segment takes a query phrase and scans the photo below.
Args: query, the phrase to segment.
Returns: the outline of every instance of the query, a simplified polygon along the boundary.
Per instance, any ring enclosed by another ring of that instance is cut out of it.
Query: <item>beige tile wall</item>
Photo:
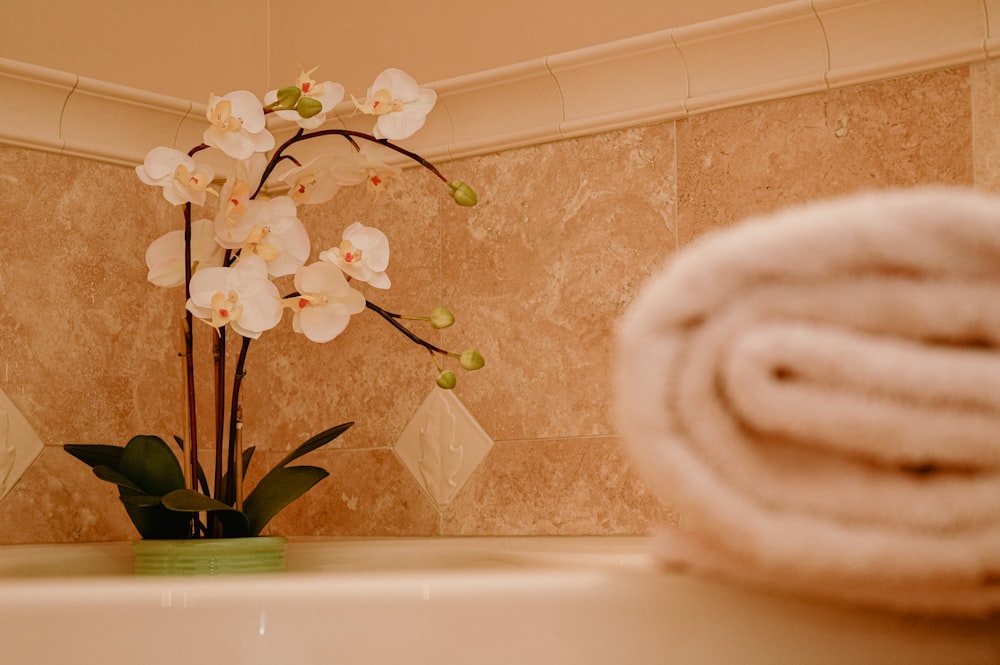
[[[991,63],[704,114],[678,121],[538,146],[444,164],[446,173],[473,183],[482,203],[471,211],[456,207],[428,174],[410,170],[376,201],[364,191],[343,192],[331,203],[304,213],[317,252],[338,242],[342,227],[356,220],[385,229],[393,244],[391,291],[366,293],[388,309],[417,313],[441,302],[453,309],[460,321],[437,339],[449,349],[477,345],[489,363],[479,374],[462,375],[456,392],[497,443],[452,504],[438,512],[389,448],[433,385],[435,370],[426,355],[369,313],[356,318],[341,338],[320,347],[291,334],[286,325],[251,344],[246,403],[246,441],[273,462],[287,449],[321,428],[352,418],[358,423],[330,449],[314,455],[332,476],[274,520],[273,532],[289,535],[639,534],[676,517],[648,491],[622,453],[613,420],[609,383],[614,325],[648,275],[696,235],[784,205],[863,188],[943,182],[997,188],[1000,147],[998,88],[1000,69]],[[127,539],[135,536],[111,488],[58,448],[65,442],[123,442],[134,433],[179,434],[180,371],[176,351],[181,295],[148,286],[142,256],[149,241],[180,223],[180,215],[125,168],[0,146],[0,199],[4,204],[0,250],[0,385],[49,446],[0,507],[0,543]]]

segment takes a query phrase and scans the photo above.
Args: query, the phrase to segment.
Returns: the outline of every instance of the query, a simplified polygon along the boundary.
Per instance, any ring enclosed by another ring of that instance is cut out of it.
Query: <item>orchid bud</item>
[[[300,99],[295,107],[299,114],[303,118],[309,118],[319,114],[322,110],[322,102],[316,99],[309,97],[304,97]]]
[[[463,368],[470,371],[480,369],[485,365],[485,361],[482,355],[474,348],[470,348],[463,352],[460,357],[460,363]]]
[[[450,370],[444,370],[439,375],[436,382],[439,387],[443,389],[450,390],[454,388],[457,382],[457,380],[454,372]]]
[[[449,327],[454,323],[455,319],[454,315],[447,309],[439,306],[433,309],[430,315],[430,321],[433,328],[438,329],[443,329]]]
[[[477,202],[477,197],[473,189],[467,184],[460,180],[454,180],[449,183],[452,198],[460,205],[467,207],[475,206]]]
[[[277,99],[276,97],[277,108],[284,110],[289,110],[295,108],[296,104],[299,100],[301,96],[301,89],[297,86],[288,86],[282,88],[277,91]]]

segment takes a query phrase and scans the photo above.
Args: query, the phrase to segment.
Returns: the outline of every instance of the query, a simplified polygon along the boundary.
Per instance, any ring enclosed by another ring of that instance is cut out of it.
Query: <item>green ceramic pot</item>
[[[285,568],[285,554],[287,541],[284,537],[266,536],[244,538],[192,539],[166,540],[148,539],[133,542],[134,570],[137,575],[225,575],[284,572]]]

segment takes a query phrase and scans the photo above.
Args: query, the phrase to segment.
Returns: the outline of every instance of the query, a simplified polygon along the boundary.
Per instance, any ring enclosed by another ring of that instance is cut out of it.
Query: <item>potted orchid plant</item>
[[[445,183],[448,194],[461,206],[474,206],[477,196],[465,182],[446,179],[432,163],[394,143],[419,131],[437,96],[397,68],[381,72],[363,100],[352,97],[356,111],[374,117],[373,132],[323,128],[327,114],[345,98],[343,85],[312,79],[313,70],[301,72],[294,84],[268,92],[262,102],[248,90],[210,97],[203,142],[186,153],[167,147],[154,147],[135,170],[143,183],[161,188],[164,199],[183,210],[184,226],[152,241],[146,254],[149,281],[158,286],[185,289],[182,356],[186,421],[173,447],[154,435],[135,436],[124,445],[68,444],[65,450],[91,467],[99,479],[116,484],[124,507],[143,540],[257,537],[271,518],[329,474],[322,468],[291,463],[335,439],[352,425],[348,421],[318,433],[293,450],[247,492],[243,483],[255,449],[242,447],[241,384],[250,343],[288,317],[294,331],[317,343],[329,343],[345,329],[352,317],[368,309],[430,353],[438,370],[437,385],[448,390],[456,384],[455,372],[445,366],[453,360],[468,371],[483,367],[483,358],[474,348],[455,353],[433,345],[401,322],[405,319],[420,318],[436,329],[450,325],[455,319],[444,307],[435,307],[426,317],[406,317],[381,309],[353,286],[361,281],[377,289],[388,289],[389,240],[382,231],[355,221],[344,229],[342,241],[310,262],[310,235],[296,213],[299,206],[328,202],[341,187],[366,183],[376,189],[400,169],[380,162],[366,146],[390,150],[411,160]],[[195,397],[193,325],[214,327],[212,355],[214,365],[214,478],[210,483],[199,460],[198,422]],[[348,154],[323,154],[308,160],[297,157],[299,146],[319,140],[348,142]],[[269,113],[298,124],[295,134],[278,146],[266,123]],[[234,369],[227,373],[227,345],[233,335],[240,341]],[[292,281],[288,291],[282,295],[276,281]],[[224,174],[212,166],[221,159],[226,165]],[[194,208],[213,213],[194,219]]]

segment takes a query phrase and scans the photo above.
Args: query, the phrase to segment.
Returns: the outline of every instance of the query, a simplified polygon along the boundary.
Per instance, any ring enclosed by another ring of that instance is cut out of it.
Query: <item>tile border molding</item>
[[[437,162],[679,118],[718,109],[982,61],[1000,53],[1000,0],[795,0],[758,10],[573,51],[430,84],[439,93],[439,102],[422,131],[404,145]],[[166,145],[185,150],[200,143],[205,124],[204,105],[0,57],[0,142],[129,166],[140,163],[151,146]],[[329,125],[370,131],[370,120],[355,115],[349,101],[337,107]],[[270,126],[279,141],[293,133],[294,127],[272,116]]]

